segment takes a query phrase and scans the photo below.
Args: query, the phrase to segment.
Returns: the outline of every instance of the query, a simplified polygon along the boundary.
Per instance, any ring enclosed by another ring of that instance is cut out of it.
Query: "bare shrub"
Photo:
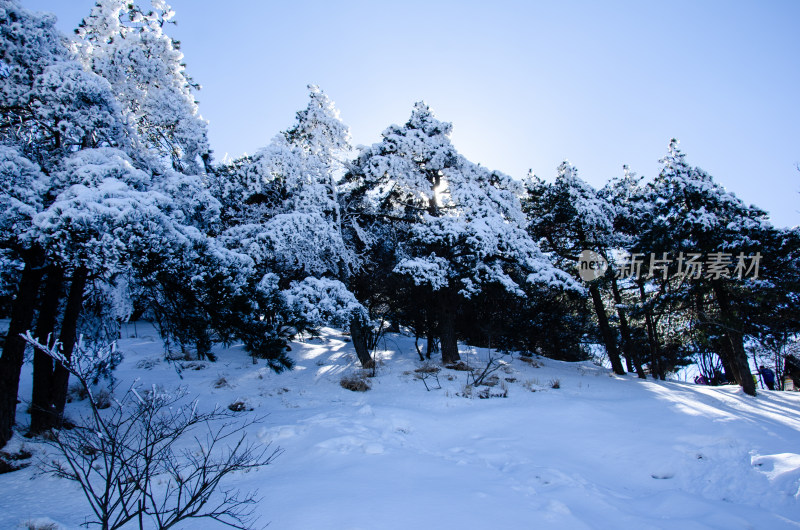
[[[76,383],[70,385],[67,392],[67,402],[72,403],[70,402],[82,401],[88,398],[89,394],[81,384],[76,382]]]
[[[490,386],[496,385],[499,378],[492,374],[503,367],[507,366],[504,362],[490,354],[486,365],[483,370],[477,369],[472,371],[473,386],[486,385],[489,379],[493,379],[493,383]]]
[[[462,361],[457,361],[459,362],[444,366],[448,369],[458,371],[465,371],[469,372],[474,371],[472,367],[466,363]]]
[[[219,376],[217,380],[212,384],[215,389],[230,388],[231,386],[226,377],[224,376]]]
[[[559,389],[561,386],[560,380],[556,378],[550,380],[549,384],[550,388],[555,389]]]
[[[151,370],[155,366],[161,362],[161,359],[157,358],[150,358],[146,359],[139,360],[136,365],[137,369]]]
[[[535,368],[538,368],[542,366],[542,364],[531,356],[527,356],[521,355],[519,358],[519,360],[528,364]]]
[[[414,370],[414,372],[419,374],[424,373],[438,373],[441,369],[440,367],[430,363],[425,363],[419,367]]]
[[[208,363],[204,361],[190,361],[186,362],[180,363],[181,368],[184,370],[192,370],[197,371],[202,370],[208,368]]]
[[[105,389],[102,389],[93,394],[94,404],[99,410],[108,409],[112,404],[112,397],[111,392]]]
[[[350,374],[342,377],[339,384],[344,388],[352,391],[363,392],[370,390],[371,386],[368,380],[362,374]]]
[[[531,391],[532,392],[536,392],[538,388],[536,388],[540,386],[539,380],[536,378],[526,380],[523,384],[523,387]]]
[[[90,413],[71,430],[54,430],[51,439],[44,441],[56,449],[62,459],[41,462],[43,472],[78,483],[90,505],[91,513],[86,522],[112,530],[150,518],[155,528],[166,529],[189,519],[209,518],[238,529],[253,528],[256,522],[255,507],[259,501],[255,492],[242,493],[232,488],[221,489],[220,484],[228,475],[265,467],[279,454],[279,450],[270,450],[269,446],[246,442],[245,431],[263,417],[241,421],[231,412],[217,409],[207,412],[197,411],[197,400],[186,403],[186,391],[166,392],[154,386],[149,391],[133,386],[118,400],[114,400],[110,410],[101,415],[86,375],[97,361],[101,361],[113,348],[78,349],[69,361],[57,349],[45,347],[28,334],[26,340],[64,365],[78,380],[89,395]]]
[[[434,389],[442,389],[438,374],[439,374],[441,368],[430,363],[426,363],[414,370],[414,374],[415,378],[422,381],[427,391]],[[435,387],[427,385],[429,380],[433,380],[437,383]]]
[[[228,409],[233,412],[253,411],[253,407],[249,405],[243,400],[238,400],[228,405]]]

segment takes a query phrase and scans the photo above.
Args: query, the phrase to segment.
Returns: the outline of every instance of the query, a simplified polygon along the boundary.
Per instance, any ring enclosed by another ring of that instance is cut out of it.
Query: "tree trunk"
[[[637,355],[634,350],[630,329],[626,313],[622,307],[622,300],[615,275],[611,274],[611,279],[612,291],[617,311],[620,321],[620,331],[622,342],[622,346],[629,372],[635,370],[639,379],[647,379]]]
[[[651,314],[649,310],[646,306],[647,299],[643,284],[639,283],[639,288],[641,300],[644,306],[644,312],[647,332],[651,353],[650,367],[652,376],[661,380],[665,380],[665,373],[660,358],[660,348],[657,331]]]
[[[738,383],[738,378],[734,369],[732,359],[733,361],[734,355],[732,345],[725,334],[721,334],[712,340],[712,345],[722,364],[724,376],[727,382],[732,383]]]
[[[82,266],[78,266],[73,273],[69,292],[62,321],[60,339],[63,355],[67,360],[71,359],[77,337],[77,326],[82,308],[84,291],[88,276],[88,269]],[[63,420],[63,414],[66,402],[69,378],[69,373],[64,366],[57,362],[54,371],[51,397],[57,416],[58,427]]]
[[[599,288],[596,283],[591,283],[589,288],[601,333],[614,372],[618,375],[625,375],[625,371],[622,365],[621,360],[614,335],[609,323]]]
[[[28,435],[32,437],[56,426],[57,420],[51,398],[51,391],[54,365],[51,357],[38,349],[34,349],[33,368],[33,386],[31,408],[31,423]],[[63,272],[60,267],[52,265],[47,268],[47,276],[36,328],[36,337],[39,342],[51,346],[55,339],[53,335],[57,322],[58,310],[63,282]]]
[[[363,320],[360,316],[354,316],[350,322],[350,328],[351,338],[362,368],[368,369],[374,367],[374,361],[371,356],[368,349],[366,336],[366,332]]]
[[[426,358],[430,361],[432,354],[437,352],[436,339],[436,325],[430,309],[426,309]]]
[[[724,336],[720,336],[718,329],[712,327],[713,324],[706,315],[703,295],[699,292],[696,296],[695,304],[697,313],[697,319],[703,330],[710,335],[709,340],[711,347],[722,363],[724,375],[727,381],[732,382],[737,382],[731,362],[733,355],[731,346]],[[715,385],[720,383],[716,370],[710,382]]]
[[[30,256],[26,260],[26,264],[21,276],[17,295],[12,306],[11,319],[2,355],[0,359],[0,449],[6,444],[13,434],[21,371],[24,360],[24,353],[27,343],[19,336],[30,329],[34,317],[37,298],[42,275],[42,259],[41,252],[32,251]]]
[[[455,304],[450,302],[450,298],[445,293],[440,300],[439,331],[440,344],[443,364],[447,365],[458,362],[460,359],[455,324]]]
[[[756,397],[756,386],[750,369],[749,362],[744,346],[744,339],[740,327],[740,323],[733,307],[723,286],[718,282],[713,282],[712,287],[719,306],[725,334],[730,344],[732,355],[730,360],[737,382],[746,394]]]

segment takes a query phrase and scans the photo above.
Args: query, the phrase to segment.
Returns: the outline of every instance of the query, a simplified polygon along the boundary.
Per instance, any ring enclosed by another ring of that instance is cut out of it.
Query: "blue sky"
[[[306,105],[308,83],[318,84],[336,103],[357,144],[373,144],[390,123],[405,123],[415,101],[425,100],[441,119],[454,122],[453,143],[467,158],[521,179],[531,167],[539,176],[551,181],[561,160],[570,159],[585,180],[599,188],[626,164],[643,176],[654,177],[671,137],[678,138],[690,164],[700,166],[745,201],[769,210],[776,226],[800,225],[800,36],[800,2],[673,1],[669,2],[524,2],[497,1],[303,2],[172,0],[178,24],[168,32],[181,41],[188,71],[204,88],[197,94],[203,116],[210,121],[210,139],[217,159],[254,152],[293,121],[295,112]],[[60,28],[68,33],[92,7],[94,0],[21,0],[30,9],[57,13]]]

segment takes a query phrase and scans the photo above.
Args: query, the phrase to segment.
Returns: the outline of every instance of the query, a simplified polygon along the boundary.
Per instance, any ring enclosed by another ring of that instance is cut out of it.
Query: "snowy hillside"
[[[119,341],[126,358],[115,373],[124,389],[137,377],[142,385],[187,386],[205,408],[243,401],[249,410],[239,413],[242,419],[267,414],[265,421],[248,429],[249,440],[280,446],[284,451],[272,464],[259,471],[238,475],[224,485],[259,490],[261,521],[276,529],[491,528],[793,528],[800,526],[800,393],[763,392],[756,398],[747,397],[737,386],[713,388],[677,382],[639,381],[634,376],[618,377],[590,363],[569,364],[543,359],[504,358],[508,365],[495,373],[500,377],[494,386],[466,390],[467,372],[443,369],[434,377],[421,381],[412,338],[388,335],[380,364],[367,392],[353,392],[340,387],[341,376],[357,372],[357,359],[348,340],[335,330],[291,345],[297,369],[280,375],[252,362],[240,346],[216,350],[219,362],[165,362],[161,343],[153,329],[139,323],[137,337]],[[89,508],[75,483],[37,474],[34,466],[0,476],[0,528],[14,528],[25,521],[56,522],[59,528],[78,528]],[[5,450],[25,448],[41,458],[44,447],[17,434]],[[462,346],[462,356],[474,367],[485,365],[488,352]],[[75,420],[86,407],[86,401],[69,404],[67,413]],[[30,372],[27,364],[20,396],[30,396]],[[220,524],[202,519],[191,523],[191,528],[219,528]],[[23,402],[16,417],[28,422]],[[507,397],[479,398],[479,394],[501,395],[507,390]],[[123,330],[129,337],[135,331],[132,325]]]

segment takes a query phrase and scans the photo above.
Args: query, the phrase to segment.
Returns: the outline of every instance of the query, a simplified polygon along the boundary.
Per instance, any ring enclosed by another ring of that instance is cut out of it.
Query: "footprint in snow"
[[[675,473],[671,472],[660,472],[658,473],[652,473],[651,476],[652,478],[661,480],[672,479],[675,475]]]

